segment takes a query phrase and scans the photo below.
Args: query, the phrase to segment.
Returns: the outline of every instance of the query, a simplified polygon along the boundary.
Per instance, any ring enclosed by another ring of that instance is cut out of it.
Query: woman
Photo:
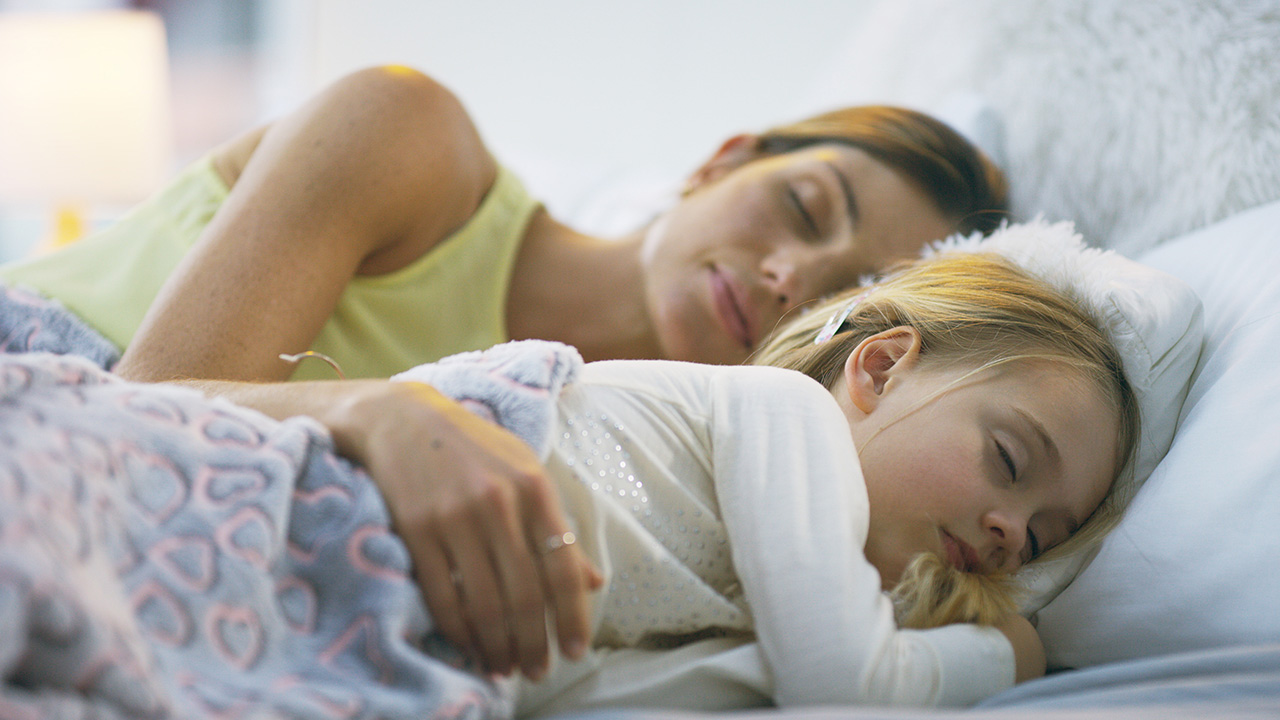
[[[276,417],[310,414],[329,427],[340,450],[369,469],[388,499],[396,525],[411,549],[430,609],[448,638],[475,650],[496,673],[519,666],[532,673],[546,661],[545,599],[552,606],[561,645],[571,657],[585,645],[587,592],[595,572],[576,550],[541,555],[541,540],[568,530],[540,464],[517,440],[474,417],[427,387],[378,382],[275,384],[268,381],[325,377],[323,366],[292,367],[279,356],[311,349],[330,355],[354,378],[377,378],[448,354],[513,338],[544,338],[572,344],[588,359],[660,357],[718,363],[740,363],[785,314],[949,233],[995,227],[1006,205],[999,171],[956,134],[918,113],[879,108],[836,112],[765,134],[733,137],[691,176],[683,201],[645,228],[617,241],[586,236],[550,218],[490,156],[466,112],[446,89],[415,70],[387,66],[348,75],[292,114],[224,146],[114,228],[56,255],[2,269],[0,277],[57,298],[125,351],[115,372],[134,381],[183,380]],[[482,618],[517,617],[505,626]]]

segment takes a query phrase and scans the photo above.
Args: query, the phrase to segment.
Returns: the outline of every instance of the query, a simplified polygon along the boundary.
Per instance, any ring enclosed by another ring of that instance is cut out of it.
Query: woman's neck
[[[554,220],[543,210],[532,218],[516,260],[507,301],[507,328],[512,339],[536,338],[559,341],[576,347],[587,361],[610,359],[662,357],[645,300],[644,280],[640,260],[641,231],[613,241],[579,233]]]

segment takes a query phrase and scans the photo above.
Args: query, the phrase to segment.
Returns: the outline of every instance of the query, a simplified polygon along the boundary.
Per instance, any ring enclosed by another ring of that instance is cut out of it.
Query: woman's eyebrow
[[[848,214],[852,224],[857,227],[859,219],[859,213],[855,197],[851,187],[846,177],[830,160],[825,161],[835,174],[842,189],[845,199]]]

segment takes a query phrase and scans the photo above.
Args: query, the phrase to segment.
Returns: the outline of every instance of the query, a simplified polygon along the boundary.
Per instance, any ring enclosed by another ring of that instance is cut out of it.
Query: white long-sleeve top
[[[898,630],[878,573],[862,554],[870,522],[868,497],[847,421],[827,389],[799,373],[769,367],[718,367],[666,361],[612,361],[587,364],[561,395],[548,469],[558,484],[581,546],[607,577],[594,609],[594,647],[581,662],[556,661],[543,682],[521,684],[518,713],[528,715],[614,705],[723,709],[765,705],[968,705],[1013,685],[1014,651],[997,630],[961,624],[927,631]]]

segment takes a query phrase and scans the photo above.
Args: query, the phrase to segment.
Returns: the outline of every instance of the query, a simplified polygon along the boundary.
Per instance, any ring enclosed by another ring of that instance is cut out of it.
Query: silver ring
[[[570,531],[559,534],[551,535],[543,541],[542,551],[544,555],[549,554],[564,547],[572,545],[576,543],[576,535]]]

